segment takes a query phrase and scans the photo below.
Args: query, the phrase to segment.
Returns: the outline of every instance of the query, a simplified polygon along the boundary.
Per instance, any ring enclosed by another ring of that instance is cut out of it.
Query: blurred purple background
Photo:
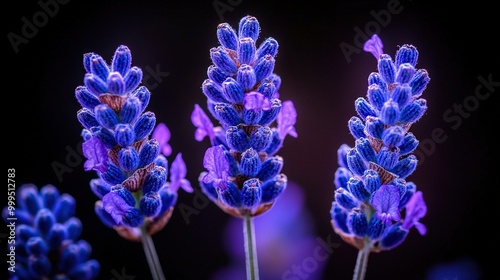
[[[392,251],[370,255],[366,279],[483,279],[492,268],[484,251],[493,250],[494,218],[497,193],[494,177],[498,164],[492,158],[496,115],[495,95],[500,91],[499,56],[494,38],[498,35],[498,24],[492,3],[481,1],[443,6],[431,1],[331,1],[328,5],[318,2],[227,0],[205,1],[67,1],[43,0],[4,3],[4,50],[7,60],[4,70],[4,109],[5,161],[8,168],[16,168],[17,183],[52,184],[77,198],[77,215],[83,222],[82,238],[93,244],[93,256],[102,263],[101,279],[113,279],[123,271],[137,279],[149,279],[149,271],[141,245],[123,240],[113,231],[103,226],[93,212],[95,198],[88,185],[94,174],[83,170],[83,159],[79,153],[81,126],[76,117],[79,105],[74,96],[74,89],[83,83],[83,53],[96,52],[109,61],[117,46],[124,43],[131,49],[134,65],[142,68],[146,76],[144,83],[153,92],[148,109],[155,112],[158,122],[166,122],[172,134],[170,142],[174,155],[181,152],[188,168],[187,178],[198,191],[197,177],[203,169],[202,159],[209,142],[196,142],[190,115],[196,103],[204,105],[207,100],[200,89],[210,62],[209,49],[218,45],[216,29],[220,22],[227,22],[236,27],[240,18],[249,14],[258,18],[262,30],[258,43],[265,38],[274,37],[280,44],[275,71],[282,79],[281,100],[293,100],[297,111],[297,138],[288,137],[279,153],[284,159],[284,171],[300,195],[299,202],[290,203],[284,197],[268,215],[256,220],[258,242],[271,242],[258,250],[262,269],[284,269],[290,263],[301,264],[300,259],[286,259],[293,256],[311,256],[319,238],[340,244],[317,269],[316,279],[351,279],[358,251],[342,241],[331,229],[329,212],[333,196],[333,175],[337,167],[336,152],[341,143],[352,145],[354,141],[347,128],[347,121],[355,114],[354,99],[366,95],[368,73],[376,70],[376,62],[372,55],[360,49],[365,33],[376,32],[383,41],[387,54],[394,55],[398,45],[413,43],[421,53],[417,67],[429,70],[431,81],[423,96],[428,102],[428,112],[410,129],[421,142],[418,156],[421,164],[410,178],[424,194],[428,208],[427,216],[420,221],[429,228],[426,237],[411,231],[404,244]],[[243,269],[244,265],[235,245],[241,242],[240,221],[236,221],[204,198],[199,192],[192,194],[181,192],[170,223],[154,239],[167,279],[212,280],[225,271]],[[284,230],[299,239],[280,240],[297,244],[289,253],[279,250],[281,244],[272,240]],[[343,54],[341,45],[353,51],[350,55]],[[292,186],[286,196],[298,195]],[[11,43],[12,34],[19,36],[16,44]],[[277,216],[275,223],[267,220]]]

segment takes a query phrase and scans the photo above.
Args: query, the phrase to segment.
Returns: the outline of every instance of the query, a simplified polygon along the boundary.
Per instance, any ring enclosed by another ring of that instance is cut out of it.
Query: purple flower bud
[[[357,237],[364,238],[367,233],[368,229],[368,224],[367,219],[365,215],[362,210],[358,208],[355,208],[350,211],[349,212],[347,216],[347,221],[346,221],[349,232],[350,232],[357,236]]]
[[[271,37],[266,39],[260,44],[260,45],[256,52],[257,58],[260,58],[265,56],[266,55],[270,55],[273,57],[275,57],[278,51],[279,45],[277,41],[273,38]]]
[[[241,172],[244,176],[251,177],[255,177],[260,170],[261,168],[261,163],[259,155],[253,148],[250,148],[241,154],[240,167]]]
[[[161,209],[161,198],[159,194],[155,192],[146,192],[142,197],[140,201],[139,206],[140,209],[142,214],[147,217],[153,217],[157,215]]]
[[[217,37],[221,45],[226,48],[233,50],[236,50],[237,48],[238,43],[237,39],[237,35],[234,29],[227,23],[222,23],[217,26]]]
[[[212,183],[205,183],[203,180],[203,179],[207,174],[209,172],[204,171],[200,173],[199,180],[197,181],[199,181],[202,192],[207,195],[209,199],[215,202],[216,201],[218,201],[218,193],[216,189]]]
[[[93,138],[97,138],[104,147],[110,149],[117,145],[114,135],[111,131],[106,128],[102,127],[98,126],[100,127],[95,127],[95,128],[92,132],[97,137],[91,137]],[[97,142],[93,143],[97,145]]]
[[[77,244],[70,244],[63,250],[62,250],[60,258],[58,265],[58,269],[62,271],[69,271],[69,268],[72,268],[77,265],[80,261],[80,255],[79,248]]]
[[[332,223],[333,223],[335,228],[340,230],[344,233],[346,234],[350,234],[350,231],[347,225],[347,215],[346,211],[342,208],[334,201],[331,208],[330,213],[332,219]]]
[[[411,87],[407,84],[402,84],[404,85],[399,85],[393,90],[391,99],[396,102],[398,104],[399,108],[402,108],[409,103],[412,97],[411,91]]]
[[[59,198],[54,207],[52,211],[58,223],[63,223],[75,215],[76,207],[76,202],[74,198],[70,195],[68,194],[62,194]]]
[[[135,136],[133,128],[128,124],[117,124],[114,131],[114,136],[116,141],[120,146],[125,147],[133,144],[135,139]]]
[[[78,238],[79,238],[83,228],[82,223],[79,219],[75,217],[71,217],[63,224],[66,228],[67,234],[68,239],[72,240],[73,242],[77,242]]]
[[[395,62],[397,67],[398,67],[402,64],[407,63],[415,67],[417,63],[419,54],[415,46],[408,44],[403,44],[397,51],[395,57]]]
[[[415,74],[409,84],[412,89],[412,95],[416,98],[418,98],[423,92],[426,88],[429,82],[430,82],[430,78],[427,71],[424,69],[419,69]]]
[[[245,124],[250,125],[255,125],[259,123],[265,111],[264,110],[260,110],[248,109],[244,108],[242,112],[242,120]]]
[[[142,225],[144,221],[143,217],[140,212],[139,209],[135,208],[130,208],[124,213],[122,223],[127,226],[132,227],[138,227]]]
[[[381,148],[381,149],[377,155],[377,160],[376,162],[382,167],[387,170],[391,170],[396,164],[398,161],[399,156],[399,152],[395,149],[391,149],[385,146]]]
[[[131,52],[127,46],[121,45],[120,45],[116,50],[113,57],[111,65],[111,71],[117,72],[120,73],[122,77],[126,75],[130,69],[132,59]]]
[[[258,152],[264,151],[271,143],[272,141],[272,131],[269,127],[265,126],[262,126],[253,131],[249,138],[249,145]]]
[[[42,204],[44,208],[53,209],[54,206],[58,200],[60,196],[60,194],[58,190],[54,185],[48,184],[47,184],[40,189],[39,194],[41,201]]]
[[[412,103],[402,108],[399,121],[405,123],[413,123],[419,120],[423,115],[427,109],[426,99],[417,99]]]
[[[135,206],[135,199],[132,193],[122,185],[120,184],[118,184],[111,187],[111,192],[121,197],[122,200],[128,205],[132,207]]]
[[[261,186],[262,192],[261,203],[267,203],[275,200],[286,188],[288,180],[287,179],[286,175],[282,174],[278,174],[272,179],[267,181]]]
[[[101,174],[101,178],[109,184],[113,185],[122,183],[126,178],[125,174],[123,172],[120,168],[115,165],[111,163],[108,163],[108,167],[106,171]]]
[[[394,125],[400,118],[400,110],[398,104],[391,99],[384,103],[384,104],[380,112],[380,118],[384,124],[389,125]]]
[[[90,69],[92,73],[93,74],[100,78],[101,80],[106,81],[110,72],[110,70],[105,61],[100,55],[95,54],[91,56],[90,61]]]
[[[55,223],[57,224],[54,224],[46,235],[46,240],[50,248],[53,250],[59,249],[64,241],[67,239],[67,235],[66,228],[65,226],[59,223]]]
[[[408,132],[404,138],[402,142],[399,146],[400,151],[400,155],[403,156],[408,154],[412,152],[418,147],[419,143],[419,142],[414,135],[410,132]]]
[[[260,119],[259,124],[265,126],[270,124],[275,120],[276,120],[278,116],[281,111],[282,105],[280,100],[278,99],[271,99],[270,102],[270,108],[267,110],[262,110],[262,116]]]
[[[145,167],[147,165],[153,162],[159,154],[160,147],[158,142],[157,140],[153,138],[145,142],[143,146],[141,148],[139,152],[139,168]]]
[[[206,79],[202,84],[202,91],[206,97],[215,102],[227,102],[223,90],[223,88],[218,84],[209,79]]]
[[[348,180],[349,181],[352,174],[348,169],[343,167],[338,167],[334,175],[334,182],[333,182],[336,188],[347,188],[348,184]]]
[[[221,70],[224,74],[229,75],[234,75],[236,72],[238,68],[235,62],[228,53],[223,47],[216,47],[218,48],[214,48],[210,49],[210,56],[212,61],[217,68]]]
[[[92,127],[97,126],[99,126],[99,124],[94,114],[91,109],[85,108],[81,108],[77,113],[77,118],[84,128],[89,129]]]
[[[385,250],[390,250],[395,248],[401,244],[405,239],[408,233],[408,231],[401,228],[399,224],[395,224],[389,228],[387,232],[380,241],[380,247]]]
[[[98,98],[85,87],[83,86],[78,86],[75,90],[75,96],[78,101],[82,107],[87,108],[93,110],[95,106],[99,105],[101,103]]]
[[[241,65],[250,64],[254,61],[256,52],[256,49],[255,42],[252,38],[248,37],[241,37],[239,40],[238,48],[237,49],[237,53],[238,59]]]
[[[247,208],[252,209],[258,205],[261,201],[262,195],[261,184],[259,180],[255,178],[253,178],[246,180],[243,184],[243,186],[241,192],[241,205]]]
[[[241,117],[233,106],[233,105],[226,103],[217,103],[215,106],[214,111],[218,119],[225,124],[234,126],[238,125],[241,121]]]
[[[123,78],[120,73],[116,72],[111,72],[107,78],[108,91],[112,94],[123,95],[125,92],[125,82]]]
[[[343,188],[337,188],[334,193],[334,197],[336,202],[343,208],[348,211],[356,207],[358,207],[358,203],[353,195],[345,189]]]
[[[120,119],[121,123],[126,123],[131,124],[135,122],[141,113],[142,111],[142,104],[139,98],[135,96],[131,95],[133,96],[130,96],[126,99],[120,112]]]
[[[386,94],[388,93],[388,86],[386,82],[385,82],[379,72],[373,72],[369,74],[368,81],[368,86],[375,84],[378,85],[379,89]]]
[[[96,106],[94,110],[96,118],[99,124],[104,127],[110,129],[114,129],[114,128],[119,122],[118,117],[114,111],[108,106],[104,104],[99,104],[101,105]]]
[[[275,63],[275,58],[270,55],[265,55],[257,60],[254,69],[256,77],[256,82],[259,82],[266,78],[270,76],[274,69]]]
[[[142,187],[143,193],[157,192],[165,183],[167,179],[167,175],[168,173],[167,169],[164,168],[159,166],[155,166],[146,176]]]
[[[415,170],[418,164],[418,160],[415,155],[412,155],[412,154],[398,161],[394,166],[391,171],[392,172],[398,175],[399,175],[399,177],[404,179],[405,178],[412,174]]]
[[[219,188],[219,194],[222,202],[231,207],[237,208],[241,206],[241,198],[240,191],[236,185],[232,182],[228,181],[226,185],[227,186],[224,190]]]
[[[218,68],[214,65],[210,65],[207,70],[207,75],[209,78],[211,80],[217,84],[221,84],[225,81],[227,77],[225,73],[223,72]]]
[[[133,92],[133,96],[137,97],[141,103],[141,108],[140,112],[141,112],[146,108],[149,103],[150,99],[150,91],[144,86],[140,86]]]
[[[239,25],[238,32],[239,38],[249,37],[256,41],[259,35],[260,31],[260,25],[258,21],[255,17],[251,16],[245,16],[240,20]]]
[[[94,211],[98,217],[104,225],[110,228],[115,227],[113,226],[118,225],[112,217],[108,212],[104,210],[101,200],[97,200],[94,207]]]
[[[366,127],[366,131],[370,136],[374,138],[381,139],[384,129],[384,124],[379,118],[373,117],[367,117],[365,127]]]
[[[388,228],[388,223],[385,222],[379,218],[377,217],[379,216],[373,215],[368,224],[368,230],[367,234],[371,241],[377,241],[383,237]]]
[[[400,84],[406,84],[410,82],[410,81],[413,77],[415,73],[415,69],[411,64],[407,63],[402,63],[404,64],[399,65],[396,77],[396,82]]]
[[[363,181],[357,179],[353,177],[350,177],[347,183],[347,188],[354,198],[355,197],[358,201],[362,202],[366,202],[369,198],[371,193],[367,191],[367,189],[364,184]]]
[[[266,181],[276,177],[281,171],[283,167],[284,162],[282,157],[278,156],[275,156],[267,158],[260,167],[260,169],[257,174],[256,177],[258,177],[261,181],[266,182]]]
[[[382,139],[385,146],[392,147],[398,147],[403,141],[405,137],[405,132],[403,128],[399,126],[392,126],[383,131],[382,138]]]
[[[137,169],[139,164],[139,155],[135,149],[135,148],[134,148],[130,146],[120,149],[120,150],[118,154],[118,161],[121,168],[126,171],[133,171]]]
[[[348,122],[348,127],[350,132],[356,140],[357,139],[362,137],[366,137],[364,130],[365,130],[365,126],[362,120],[359,118],[355,116],[352,116]]]
[[[244,93],[242,86],[234,79],[232,77],[228,77],[223,83],[222,81],[222,87],[223,95],[224,99],[232,103],[243,103]],[[239,71],[238,74],[240,73]]]
[[[386,54],[382,54],[378,60],[378,71],[383,79],[386,83],[391,84],[395,82],[396,72],[396,70],[395,65],[390,56]]]
[[[376,153],[367,138],[362,137],[356,140],[355,141],[355,147],[357,152],[362,159],[366,162],[375,162],[376,160]]]
[[[135,90],[142,80],[143,74],[142,70],[140,68],[133,66],[129,71],[123,78],[125,85],[125,93],[131,92]]]
[[[271,100],[275,98],[276,88],[276,86],[271,79],[267,78],[262,81],[257,90],[257,92],[258,92],[264,95],[267,99]]]
[[[226,139],[227,143],[230,148],[239,152],[243,152],[249,148],[249,138],[245,132],[241,129],[235,126],[229,126],[226,131]]]
[[[362,119],[366,119],[369,116],[375,117],[378,115],[375,108],[368,102],[364,99],[364,98],[360,97],[356,99],[355,104],[355,109],[358,114]]]
[[[84,69],[85,69],[87,73],[91,73],[91,59],[94,54],[93,52],[88,52],[83,55],[83,63]]]
[[[134,125],[135,141],[143,140],[144,139],[148,136],[150,135],[154,128],[156,123],[156,117],[154,113],[152,112],[144,112],[146,113],[142,114]]]
[[[160,216],[176,203],[177,199],[177,193],[175,192],[171,192],[169,188],[164,187],[158,191],[159,196],[160,194],[161,200],[161,209],[158,214],[157,216]]]
[[[238,176],[241,172],[240,171],[239,164],[235,158],[229,150],[223,150],[224,154],[228,162],[229,166],[229,176],[233,176],[234,177]]]
[[[346,156],[347,160],[347,164],[351,172],[353,172],[355,175],[362,176],[367,167],[365,163],[357,152],[355,148],[351,148],[347,154]]]
[[[367,98],[370,103],[375,109],[379,110],[381,109],[383,105],[388,99],[387,93],[380,88],[377,84],[372,84],[368,86],[367,93]]]
[[[45,255],[49,252],[49,248],[48,245],[42,237],[38,236],[35,236],[31,238],[26,242],[26,250],[28,254],[35,255]]]
[[[107,92],[107,84],[106,82],[95,75],[90,73],[86,73],[84,77],[84,83],[87,89],[93,94],[97,96]]]
[[[414,183],[410,182],[404,182],[404,179],[403,182],[403,192],[400,199],[400,204],[399,209],[402,210],[406,205],[416,191],[416,186]]]
[[[348,168],[347,157],[348,152],[351,150],[351,147],[346,144],[342,144],[337,151],[337,163],[338,163],[340,167]]]
[[[272,138],[271,142],[268,147],[265,151],[268,155],[274,155],[281,147],[283,143],[283,139],[281,139],[279,138],[279,134],[275,127],[272,129],[273,135],[272,133]]]
[[[371,195],[372,194],[379,189],[382,183],[379,174],[375,171],[371,169],[367,169],[363,175],[362,180],[363,178],[364,186],[365,190]]]

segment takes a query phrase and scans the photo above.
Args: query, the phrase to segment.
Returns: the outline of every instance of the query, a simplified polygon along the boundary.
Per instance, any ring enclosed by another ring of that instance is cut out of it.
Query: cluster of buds
[[[76,115],[83,127],[82,136],[84,140],[82,150],[87,159],[84,166],[86,171],[95,170],[99,177],[91,181],[91,189],[99,199],[95,205],[95,211],[104,224],[115,229],[123,238],[140,241],[140,228],[145,227],[147,233],[151,235],[164,228],[172,214],[179,187],[192,191],[191,187],[185,178],[187,169],[179,153],[170,168],[170,182],[167,181],[168,173],[168,161],[166,157],[170,154],[171,150],[167,142],[170,136],[168,129],[162,122],[156,127],[156,118],[153,112],[145,110],[149,102],[151,94],[147,88],[140,85],[142,78],[142,70],[135,66],[131,67],[132,57],[129,48],[122,45],[117,48],[110,65],[99,55],[94,53],[85,53],[83,61],[85,70],[84,85],[76,88],[75,95],[82,107]],[[155,127],[159,130],[156,138],[151,136]]]
[[[426,215],[426,207],[421,190],[417,191],[416,184],[406,179],[417,167],[418,160],[412,153],[420,143],[408,129],[423,116],[427,108],[426,100],[420,97],[430,80],[426,69],[416,69],[419,53],[413,45],[405,44],[398,49],[394,60],[382,51],[382,43],[376,34],[365,45],[365,50],[371,52],[378,61],[378,72],[372,72],[368,78],[368,86],[366,98],[360,97],[355,101],[355,109],[358,115],[351,118],[348,123],[349,131],[355,139],[355,147],[342,144],[338,151],[338,161],[339,167],[335,173],[334,184],[336,188],[331,210],[332,224],[335,231],[347,242],[360,250],[369,245],[371,251],[378,252],[394,248],[403,242],[411,228],[415,226],[422,235],[426,233],[426,227],[418,221]],[[404,220],[401,214],[402,210],[405,214]]]
[[[202,84],[202,90],[207,99],[207,109],[220,125],[214,127],[210,119],[197,103],[192,114],[192,122],[196,126],[195,139],[200,141],[206,137],[210,138],[211,146],[205,153],[203,164],[206,170],[199,175],[199,182],[204,193],[225,212],[236,217],[256,216],[268,211],[286,187],[287,177],[281,172],[284,159],[276,154],[282,146],[286,135],[297,136],[294,126],[296,118],[296,112],[292,101],[280,101],[279,90],[282,80],[274,72],[275,60],[278,50],[278,42],[273,38],[267,38],[258,47],[256,43],[260,32],[260,24],[254,16],[245,16],[240,20],[237,32],[228,23],[221,23],[217,28],[217,37],[221,45],[210,49],[210,56],[213,64],[208,67],[207,73],[208,77]]]

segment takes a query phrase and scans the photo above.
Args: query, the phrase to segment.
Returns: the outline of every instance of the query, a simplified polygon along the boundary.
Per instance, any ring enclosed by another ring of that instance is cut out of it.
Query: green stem
[[[371,247],[370,246],[368,242],[365,242],[365,245],[363,249],[358,252],[357,260],[354,272],[353,279],[354,280],[363,280],[365,277],[366,271],[367,269],[368,259],[370,252]]]
[[[245,215],[244,220],[244,227],[243,229],[245,246],[246,262],[247,280],[258,280],[259,278],[258,265],[256,249],[255,234],[253,219],[250,215]]]
[[[145,226],[141,226],[141,236],[143,247],[149,266],[152,276],[152,280],[164,280],[166,279],[163,273],[153,241],[151,235],[148,234]]]

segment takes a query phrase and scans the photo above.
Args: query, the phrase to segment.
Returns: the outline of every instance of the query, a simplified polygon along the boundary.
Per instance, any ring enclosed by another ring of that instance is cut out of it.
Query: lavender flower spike
[[[84,142],[82,148],[87,160],[84,166],[86,171],[94,170],[99,177],[90,184],[100,186],[97,195],[100,200],[96,204],[96,212],[106,226],[112,227],[123,237],[130,240],[140,241],[140,227],[146,227],[148,234],[152,235],[163,228],[171,216],[178,188],[192,191],[185,179],[185,165],[180,165],[182,158],[178,158],[172,168],[176,170],[174,182],[167,182],[168,167],[166,158],[173,151],[168,143],[171,136],[168,127],[163,123],[156,124],[156,118],[153,112],[145,110],[150,100],[150,91],[140,84],[142,77],[142,69],[132,65],[132,57],[129,48],[123,45],[117,48],[110,65],[96,53],[86,53],[83,60],[85,71],[84,86],[78,86],[75,91],[75,96],[83,108],[77,113],[83,126],[82,135]]]
[[[295,129],[296,113],[292,101],[282,102],[278,93],[282,78],[274,73],[275,59],[278,49],[278,42],[273,38],[268,38],[257,45],[260,29],[259,21],[254,17],[249,15],[241,18],[237,31],[227,23],[218,24],[217,35],[220,45],[209,50],[213,65],[208,66],[207,77],[201,84],[203,94],[207,97],[207,110],[218,124],[216,127],[197,103],[191,116],[192,123],[196,127],[195,138],[199,142],[207,135],[211,145],[206,151],[203,164],[206,169],[199,175],[199,183],[203,192],[222,210],[226,213],[244,220],[244,230],[248,280],[258,279],[258,273],[254,239],[253,218],[269,211],[286,188],[288,178],[281,172],[284,160],[276,154],[282,146],[285,138],[288,134],[297,137]]]
[[[80,219],[74,216],[75,212],[75,199],[67,193],[61,194],[55,186],[49,184],[39,188],[33,184],[23,184],[17,189],[16,198],[17,207],[7,206],[3,208],[2,217],[7,224],[11,224],[15,220],[16,239],[14,243],[9,242],[10,251],[16,255],[9,269],[9,280],[38,279],[80,279],[84,280],[97,279],[101,268],[98,261],[90,258],[92,248],[88,242],[79,238],[83,228]]]
[[[334,230],[345,241],[361,251],[358,260],[367,259],[369,252],[379,252],[394,249],[403,242],[411,228],[415,226],[421,235],[425,235],[427,229],[419,220],[425,217],[427,209],[422,192],[416,190],[416,185],[407,179],[415,170],[418,160],[413,153],[419,142],[409,130],[424,114],[427,108],[426,100],[420,97],[430,80],[426,69],[415,69],[419,51],[412,45],[404,44],[397,50],[394,61],[388,54],[382,53],[382,43],[376,34],[365,43],[364,50],[373,54],[378,62],[378,71],[369,74],[366,97],[360,97],[353,103],[358,116],[351,118],[348,126],[355,141],[353,148],[344,143],[338,151],[338,161],[339,167],[335,173],[334,183],[336,188],[334,200],[331,209],[331,222]],[[355,279],[364,279],[366,265],[357,264],[355,274]],[[400,214],[404,210],[405,215]]]
[[[246,215],[256,216],[268,211],[285,188],[287,180],[286,176],[280,173],[282,166],[282,158],[276,155],[287,135],[298,137],[295,130],[296,112],[292,101],[280,101],[278,92],[281,81],[280,77],[274,73],[275,58],[278,50],[278,42],[273,38],[267,38],[260,45],[256,42],[260,29],[258,20],[252,16],[245,16],[240,20],[237,31],[227,23],[219,24],[217,31],[220,46],[210,49],[213,64],[209,66],[207,71],[208,77],[202,84],[202,90],[207,99],[207,109],[219,126],[215,126],[197,103],[190,118],[196,127],[195,139],[199,141],[208,136],[211,146],[205,155],[204,165],[207,170],[199,177],[202,188],[223,211],[237,217],[242,217]],[[225,199],[218,199],[230,190],[238,203],[225,203]],[[213,193],[218,193],[217,197],[213,197]],[[235,185],[236,189],[227,187]],[[244,187],[247,183],[251,187]]]

